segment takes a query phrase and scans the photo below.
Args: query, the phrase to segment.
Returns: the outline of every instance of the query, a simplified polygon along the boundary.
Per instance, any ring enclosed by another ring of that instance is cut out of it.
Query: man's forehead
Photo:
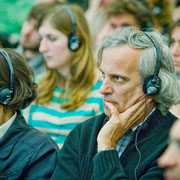
[[[133,55],[137,55],[133,58],[136,58],[136,56],[140,57],[141,49],[138,49],[130,47],[128,44],[120,44],[118,45],[109,47],[104,49],[104,50],[102,54],[102,58],[104,58],[108,55],[114,54],[113,55],[115,56],[111,56],[112,58],[116,56],[118,56],[120,58],[123,56],[132,57]],[[120,55],[122,56],[119,56]]]
[[[136,21],[135,17],[131,14],[121,14],[114,16],[110,16],[108,20],[108,21],[110,24],[114,24],[118,27],[115,28],[121,28],[129,26],[134,26],[139,27],[139,25]]]
[[[38,26],[38,21],[35,19],[31,18],[27,20],[27,22],[35,27]]]
[[[102,57],[102,62],[101,60],[100,68],[103,70],[109,70],[111,69],[119,71],[117,70],[119,70],[130,73],[130,74],[135,72],[138,71],[138,63],[140,58],[140,54],[141,50],[132,48],[128,45],[122,45],[124,46],[112,47],[108,48],[104,50]]]

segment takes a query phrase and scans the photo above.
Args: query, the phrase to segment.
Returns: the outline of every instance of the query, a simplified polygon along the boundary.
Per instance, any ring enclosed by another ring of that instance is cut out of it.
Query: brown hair
[[[136,21],[139,25],[141,29],[148,28],[150,27],[151,28],[153,24],[151,15],[148,10],[144,3],[140,2],[133,0],[135,1],[129,0],[116,0],[109,6],[105,8],[105,11],[108,17],[115,16],[123,15],[126,14],[130,14],[134,16]]]
[[[28,20],[34,19],[33,20],[37,21],[37,29],[39,28],[45,15],[47,14],[49,10],[58,4],[61,4],[58,2],[52,2],[48,3],[39,3],[32,7],[28,15],[28,19],[27,17]]]
[[[19,110],[25,108],[36,98],[37,94],[37,85],[34,81],[34,75],[32,70],[28,65],[25,59],[20,54],[13,50],[8,48],[4,48],[5,52],[6,51],[10,58],[13,68],[14,73],[14,77],[13,90],[14,88],[12,99],[6,106],[14,110]],[[9,67],[4,57],[1,53],[0,56],[0,87],[3,88],[9,88],[10,78],[10,72]]]
[[[172,32],[176,27],[180,27],[180,19],[179,19],[175,22],[174,22],[170,28],[170,34],[172,34]]]
[[[148,2],[147,0],[149,8],[152,14],[153,19],[154,23],[154,27],[160,29],[162,32],[164,27],[165,25],[167,29],[166,31],[168,31],[170,26],[171,26],[173,21],[172,17],[173,11],[173,1],[171,0],[149,0]],[[158,8],[158,12],[157,10]]]

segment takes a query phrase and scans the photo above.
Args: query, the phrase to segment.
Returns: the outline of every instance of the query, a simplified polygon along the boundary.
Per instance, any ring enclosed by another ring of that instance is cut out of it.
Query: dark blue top
[[[54,141],[50,137],[30,126],[26,122],[24,118],[18,110],[16,118],[8,130],[5,134],[0,140],[0,180],[10,180],[22,179],[35,180],[33,179],[39,180],[50,179],[57,163],[57,154],[58,148]]]

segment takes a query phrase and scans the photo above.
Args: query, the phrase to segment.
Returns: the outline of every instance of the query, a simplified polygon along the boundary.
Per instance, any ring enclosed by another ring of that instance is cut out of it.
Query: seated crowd
[[[83,10],[84,5],[79,2],[75,4],[67,0],[36,0],[28,13],[20,31],[19,42],[16,47],[11,46],[0,39],[0,179],[27,179],[31,180],[38,179],[68,180],[89,179],[105,180],[126,179],[132,180],[165,179],[180,180],[180,175],[180,119],[180,19],[174,19],[179,0],[172,1],[168,0],[161,1],[131,0],[90,0],[88,10]]]

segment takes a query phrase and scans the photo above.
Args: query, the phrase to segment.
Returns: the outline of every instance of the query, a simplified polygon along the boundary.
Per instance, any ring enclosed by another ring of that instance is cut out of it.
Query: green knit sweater
[[[133,137],[119,160],[117,150],[102,151],[104,152],[97,153],[97,136],[100,130],[104,124],[104,120],[106,117],[104,114],[96,117],[85,122],[79,125],[71,132],[66,140],[64,145],[59,154],[59,162],[57,166],[52,179],[73,180],[79,180],[77,179],[86,180],[92,179],[103,180],[112,180],[119,179],[123,180],[127,179],[134,180],[136,175],[138,180],[156,180],[163,179],[163,170],[157,166],[157,161],[160,156],[163,152],[167,146],[167,142],[168,134],[170,128],[173,123],[177,118],[169,112],[166,117],[162,115],[159,110],[155,110],[148,118],[143,124],[136,138],[137,131],[134,132]],[[140,151],[140,155],[135,146],[135,138],[138,149]],[[140,162],[138,166],[139,160]]]

